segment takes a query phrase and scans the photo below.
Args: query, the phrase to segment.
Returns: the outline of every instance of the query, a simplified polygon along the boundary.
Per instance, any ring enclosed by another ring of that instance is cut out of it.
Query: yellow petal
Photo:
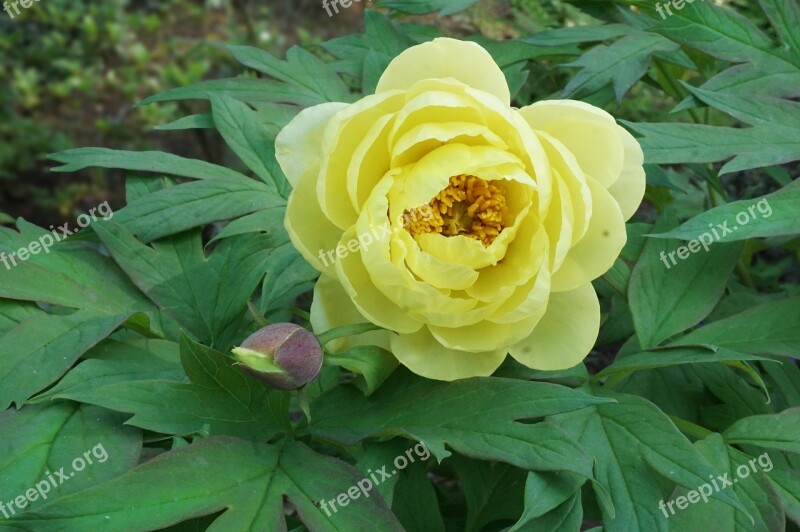
[[[332,273],[333,269],[332,261],[327,253],[335,247],[342,235],[342,230],[334,225],[321,211],[316,193],[316,175],[314,171],[314,166],[310,166],[293,189],[288,200],[284,224],[293,245],[304,258],[317,270]]]
[[[554,137],[563,144],[572,152],[585,173],[593,177],[607,188],[617,181],[623,168],[625,152],[616,122],[612,116],[603,110],[586,103],[570,100],[553,100],[538,102],[518,110],[533,130],[542,131]]]
[[[567,369],[579,364],[590,352],[598,335],[600,319],[600,309],[597,296],[591,284],[588,283],[572,291],[552,294],[545,315],[527,338],[510,347],[509,351],[513,358],[530,368],[544,371]]]
[[[362,207],[374,187],[392,166],[391,157],[389,151],[388,138],[395,118],[393,114],[387,114],[378,119],[363,136],[362,140],[353,153],[347,172],[347,192],[354,207],[358,210]]]
[[[395,89],[408,89],[417,81],[432,78],[454,78],[467,85],[494,95],[506,105],[510,105],[510,92],[505,78],[501,70],[487,51],[476,43],[446,38],[438,38],[431,41],[409,48],[393,59],[380,79],[376,89],[377,93]]]
[[[617,201],[623,214],[623,218],[627,221],[635,214],[644,196],[646,185],[645,171],[643,167],[644,157],[641,147],[638,142],[630,133],[620,126],[618,128],[625,151],[625,157],[622,171],[619,178],[608,190]]]
[[[336,262],[336,270],[338,278],[349,298],[364,317],[370,322],[393,331],[407,333],[417,331],[423,324],[414,319],[383,294],[376,286],[370,273],[364,265],[364,250],[359,247],[354,251],[347,250]],[[342,236],[342,244],[346,249],[349,242],[358,241],[355,225]],[[370,244],[367,248],[377,247],[380,243],[376,242]]]
[[[595,279],[610,269],[619,255],[627,240],[625,223],[618,204],[606,189],[591,177],[587,177],[587,183],[592,194],[592,214],[588,230],[582,239],[570,249],[561,266],[553,275],[552,288],[554,292],[570,291]]]
[[[450,327],[428,326],[431,333],[437,341],[441,343],[444,347],[458,351],[492,351],[504,349],[529,335],[540,319],[542,315],[531,315],[523,320],[512,323],[502,324],[484,320],[471,325],[459,327]]]
[[[417,161],[430,152],[446,143],[470,145],[491,145],[504,150],[508,147],[499,136],[481,124],[465,122],[445,122],[443,123],[423,123],[413,128],[396,140],[392,149],[392,166],[403,166]]]
[[[364,136],[364,132],[369,130],[372,125],[383,117],[397,112],[405,99],[402,92],[395,91],[368,96],[349,106],[334,115],[325,130],[321,144],[321,152],[324,157],[321,164],[319,178],[316,183],[319,202],[323,212],[335,225],[344,230],[352,225],[358,217],[356,206],[348,193],[347,174],[351,160]],[[388,154],[385,161],[388,165]]]
[[[416,374],[427,378],[445,381],[451,381],[459,379],[480,376],[489,376],[497,369],[506,357],[506,348],[491,351],[474,353],[452,350],[441,345],[431,334],[428,329],[424,327],[415,333],[393,336],[390,340],[391,350],[401,363]]]
[[[320,334],[331,329],[338,327],[363,323],[368,321],[353,304],[348,295],[336,277],[323,274],[317,282],[314,288],[313,299],[310,311],[312,328],[316,334]],[[331,351],[337,352],[360,345],[377,345],[388,350],[390,346],[389,341],[391,333],[385,329],[333,340],[325,347]]]
[[[406,246],[407,252],[406,261],[410,270],[424,282],[439,288],[455,290],[462,290],[472,285],[478,277],[478,272],[467,265],[451,261],[444,261],[425,252],[421,251],[418,245],[407,231],[400,229],[397,233],[396,237],[402,239]]]
[[[289,182],[295,187],[302,176],[314,168],[318,170],[321,153],[320,148],[324,131],[334,114],[349,104],[334,102],[322,104],[303,110],[278,133],[275,142],[276,158]]]

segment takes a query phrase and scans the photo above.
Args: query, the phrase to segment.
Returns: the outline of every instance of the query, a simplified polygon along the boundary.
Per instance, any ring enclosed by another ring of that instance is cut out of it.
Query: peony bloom
[[[508,354],[527,367],[544,370],[566,369],[580,363],[593,347],[599,330],[600,308],[591,281],[610,269],[626,241],[625,221],[638,209],[645,187],[642,151],[636,140],[603,110],[574,100],[542,101],[519,110],[511,107],[507,80],[488,52],[475,43],[442,38],[407,49],[390,63],[373,94],[352,104],[326,103],[303,111],[281,131],[276,141],[277,159],[293,187],[284,223],[296,248],[322,274],[315,288],[311,322],[317,332],[336,326],[369,321],[388,330],[374,341],[385,343],[403,365],[423,377],[444,380],[490,375]]]

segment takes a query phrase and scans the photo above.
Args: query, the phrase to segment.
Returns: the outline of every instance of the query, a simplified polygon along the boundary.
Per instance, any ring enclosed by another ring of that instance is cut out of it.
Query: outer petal
[[[368,322],[353,304],[338,279],[330,275],[323,274],[316,283],[311,306],[311,322],[313,330],[318,334],[337,327]],[[326,347],[335,352],[359,345],[377,345],[388,350],[391,332],[386,330],[368,332],[360,335],[334,340]]]
[[[324,254],[334,248],[341,237],[342,231],[328,220],[321,211],[317,199],[313,175],[307,173],[295,187],[289,198],[284,221],[284,225],[293,245],[304,258],[317,270],[332,272],[332,264]]]
[[[588,230],[582,239],[571,248],[559,269],[554,273],[552,289],[555,292],[569,291],[590,282],[610,269],[619,255],[627,240],[626,228],[619,206],[610,193],[592,178],[587,176],[587,183],[592,194],[592,215]]]
[[[396,89],[408,89],[418,81],[431,78],[454,78],[470,86],[494,95],[507,105],[510,105],[510,92],[505,78],[501,70],[487,51],[476,43],[446,38],[438,38],[431,41],[409,48],[393,59],[380,79],[375,93]]]
[[[448,381],[478,376],[489,376],[497,369],[506,357],[506,348],[487,352],[471,353],[452,350],[445,347],[435,340],[427,328],[424,327],[415,333],[396,336],[392,336],[390,342],[392,352],[399,361],[413,372],[421,376],[432,379]]]
[[[646,185],[645,171],[643,167],[644,157],[641,147],[636,139],[626,130],[620,126],[617,127],[622,139],[625,152],[623,168],[619,178],[608,190],[617,201],[623,214],[623,218],[627,221],[635,214],[644,196]]]
[[[590,282],[575,290],[551,295],[547,310],[543,318],[527,338],[510,347],[509,351],[513,358],[530,368],[541,370],[558,370],[570,368],[581,362],[591,350],[597,338],[600,321],[600,309],[597,296]]]
[[[382,293],[375,285],[363,262],[364,258],[363,251],[359,249],[346,255],[335,264],[338,277],[344,287],[348,297],[368,321],[387,329],[399,332],[412,332],[417,330],[423,325],[411,317]],[[343,245],[357,239],[357,234],[354,226],[343,235],[342,240]]]
[[[543,131],[554,137],[568,148],[574,155],[584,172],[598,180],[606,189],[617,181],[623,168],[625,153],[622,140],[618,132],[619,127],[613,117],[603,110],[586,103],[570,100],[550,100],[536,103],[519,110],[519,114],[528,122],[533,129]]]
[[[276,158],[288,180],[295,187],[301,177],[315,167],[318,171],[321,154],[320,148],[325,128],[334,114],[349,105],[345,103],[332,102],[318,105],[303,110],[279,132],[275,140]]]

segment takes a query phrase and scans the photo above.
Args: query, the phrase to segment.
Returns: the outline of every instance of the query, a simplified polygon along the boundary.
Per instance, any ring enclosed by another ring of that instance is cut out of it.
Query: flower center
[[[428,233],[437,233],[448,237],[461,235],[478,240],[488,247],[505,227],[504,223],[507,213],[506,199],[504,190],[492,182],[488,182],[475,176],[463,174],[450,178],[448,185],[426,204],[406,211],[404,219],[411,221],[405,229],[413,236]]]

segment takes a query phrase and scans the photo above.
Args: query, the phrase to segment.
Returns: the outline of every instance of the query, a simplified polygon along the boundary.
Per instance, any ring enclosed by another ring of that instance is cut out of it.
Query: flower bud
[[[289,390],[300,388],[315,378],[320,372],[323,359],[323,349],[314,334],[297,325],[289,323],[270,324],[259,330],[246,339],[240,347],[233,349],[234,358],[242,364],[246,371],[263,382],[278,389]]]

